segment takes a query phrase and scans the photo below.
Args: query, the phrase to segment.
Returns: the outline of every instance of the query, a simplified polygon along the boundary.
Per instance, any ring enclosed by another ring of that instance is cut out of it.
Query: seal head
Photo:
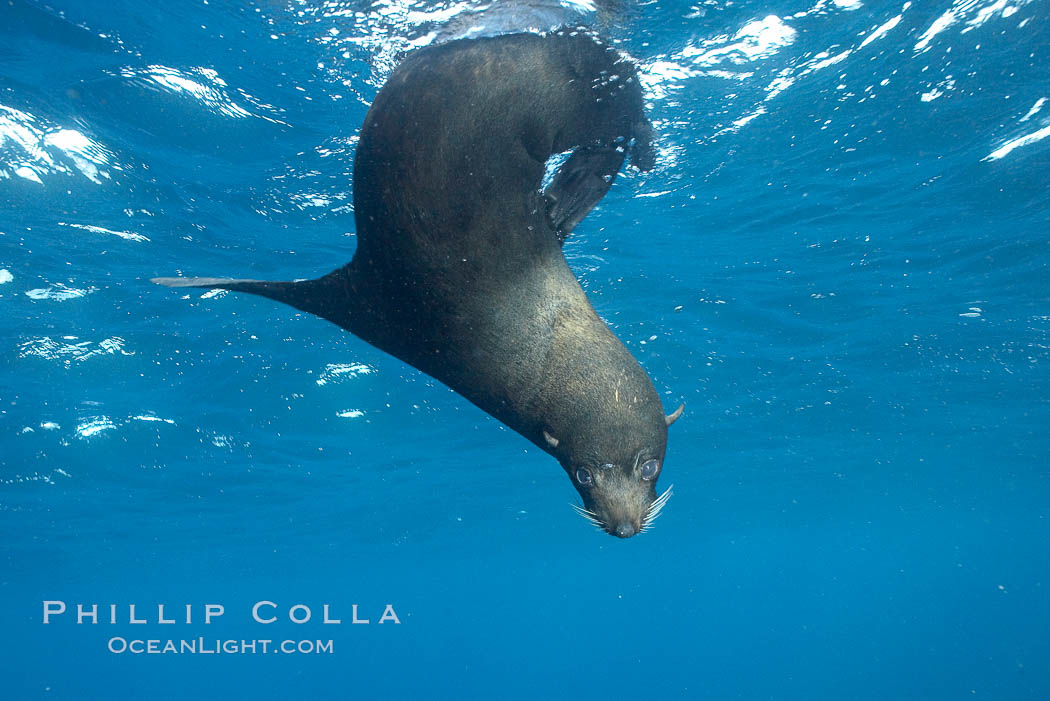
[[[666,448],[668,426],[682,414],[683,406],[665,418],[655,391],[639,396],[626,390],[627,383],[621,383],[618,388],[595,388],[592,392],[597,411],[580,417],[565,439],[556,438],[551,432],[543,431],[548,451],[556,457],[582,498],[583,507],[573,507],[579,514],[601,530],[622,539],[649,530],[673,492],[670,487],[658,495],[656,485],[662,471]],[[581,412],[591,410],[589,403],[583,402]],[[637,389],[648,389],[639,382]]]

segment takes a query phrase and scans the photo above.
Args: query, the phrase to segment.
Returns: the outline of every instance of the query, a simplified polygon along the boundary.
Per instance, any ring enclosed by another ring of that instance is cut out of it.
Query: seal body
[[[582,31],[561,31],[546,35],[521,34],[451,42],[410,53],[379,92],[363,125],[354,163],[354,200],[358,245],[352,262],[320,278],[295,283],[207,278],[159,278],[154,281],[171,286],[216,287],[265,295],[323,317],[441,381],[558,459],[583,498],[585,516],[610,533],[626,538],[645,528],[663,506],[654,489],[664,460],[668,423],[652,382],[633,357],[595,313],[561,253],[565,238],[607,191],[630,149],[636,167],[652,167],[651,132],[632,64]],[[541,187],[549,157],[572,150],[547,187]]]

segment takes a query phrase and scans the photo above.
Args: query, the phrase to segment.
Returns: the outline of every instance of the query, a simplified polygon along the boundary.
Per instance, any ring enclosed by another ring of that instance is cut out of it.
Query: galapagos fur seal
[[[350,263],[319,278],[292,282],[205,278],[155,278],[152,282],[173,287],[219,288],[262,295],[322,317],[442,382],[558,459],[583,499],[578,512],[604,531],[624,539],[649,528],[671,494],[655,492],[664,460],[668,428],[683,408],[666,417],[650,378],[593,309],[562,254],[564,240],[607,191],[628,154],[641,171],[653,167],[652,135],[633,63],[583,30],[564,29],[544,35],[520,34],[455,41],[411,52],[379,91],[362,127],[354,165],[354,204],[358,246]],[[571,154],[543,189],[547,159],[571,150]]]

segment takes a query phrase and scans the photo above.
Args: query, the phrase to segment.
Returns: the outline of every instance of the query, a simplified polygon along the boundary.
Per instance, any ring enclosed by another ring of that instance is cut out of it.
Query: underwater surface
[[[258,297],[151,286],[154,275],[208,275],[272,279],[313,278],[347,262],[356,248],[351,192],[354,148],[368,106],[404,51],[470,30],[470,3],[14,0],[0,4],[0,652],[3,699],[363,698],[1050,699],[1050,3],[1039,0],[715,0],[540,8],[527,24],[542,31],[548,15],[593,25],[639,64],[660,153],[653,173],[627,169],[566,245],[566,255],[597,310],[647,370],[669,411],[683,401],[687,412],[672,428],[660,486],[675,491],[653,531],[622,541],[596,531],[568,508],[579,499],[557,462],[440,384],[325,321]],[[198,652],[135,653],[119,640],[193,641]],[[293,651],[221,652],[225,641],[293,640]],[[98,614],[77,624],[76,604]],[[206,625],[207,604],[224,608]]]

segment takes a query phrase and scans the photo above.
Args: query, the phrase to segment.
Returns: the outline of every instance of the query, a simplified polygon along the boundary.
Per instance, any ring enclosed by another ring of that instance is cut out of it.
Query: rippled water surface
[[[0,592],[4,698],[373,698],[1050,699],[1050,38],[1046,0],[815,0],[538,4],[509,11],[463,3],[16,1],[0,4]],[[660,151],[654,172],[627,171],[566,245],[566,254],[597,309],[650,373],[669,410],[685,401],[687,414],[673,427],[661,484],[676,490],[654,531],[623,542],[595,532],[566,506],[577,494],[553,460],[441,385],[328,323],[266,300],[212,291],[159,289],[148,278],[176,274],[281,279],[313,277],[349,261],[355,247],[351,186],[353,152],[368,104],[405,51],[438,41],[528,27],[539,32],[566,20],[591,24],[638,61]],[[108,652],[111,639],[332,639],[332,654],[156,655]],[[194,610],[193,622],[158,623],[156,605]],[[100,604],[99,624],[76,624],[75,604]],[[277,603],[278,623],[252,621],[256,601]],[[42,601],[64,600],[70,611],[43,625]],[[298,626],[284,618],[293,604],[309,605],[314,618]],[[207,603],[224,604],[226,614],[204,625]],[[402,623],[377,623],[389,603]],[[150,620],[129,624],[130,603]],[[321,623],[324,603],[341,625]]]

